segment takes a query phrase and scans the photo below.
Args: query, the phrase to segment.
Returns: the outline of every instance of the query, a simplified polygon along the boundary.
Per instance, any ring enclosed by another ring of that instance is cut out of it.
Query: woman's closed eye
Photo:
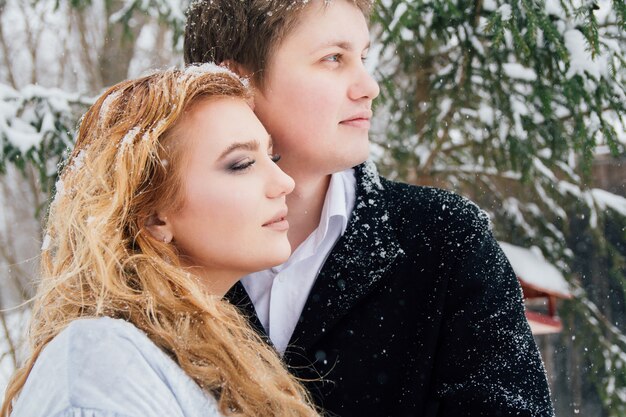
[[[254,159],[248,158],[244,158],[246,159],[239,160],[229,166],[229,170],[237,172],[242,172],[250,168],[256,161]]]
[[[239,173],[243,172],[247,170],[253,166],[256,162],[256,160],[251,158],[244,158],[233,163],[227,168],[230,170]],[[277,163],[281,158],[280,154],[270,153],[268,155],[272,162]]]

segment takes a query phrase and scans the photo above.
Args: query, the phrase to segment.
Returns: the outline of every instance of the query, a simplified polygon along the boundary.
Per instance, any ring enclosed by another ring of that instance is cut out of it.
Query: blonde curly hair
[[[105,316],[127,320],[146,333],[151,340],[168,354],[204,389],[218,399],[220,411],[228,416],[314,416],[318,414],[305,390],[287,370],[273,349],[263,342],[236,308],[218,296],[207,294],[198,279],[183,269],[174,246],[156,239],[145,229],[145,222],[156,209],[181,205],[181,176],[179,165],[184,138],[174,134],[178,122],[198,101],[219,97],[231,97],[248,101],[250,93],[240,80],[226,70],[206,66],[157,72],[139,79],[122,82],[108,89],[86,113],[80,124],[76,146],[60,176],[55,199],[50,207],[41,259],[41,278],[33,309],[29,335],[32,354],[13,376],[7,388],[0,416],[9,417],[12,407],[42,349],[72,321],[80,318]]]

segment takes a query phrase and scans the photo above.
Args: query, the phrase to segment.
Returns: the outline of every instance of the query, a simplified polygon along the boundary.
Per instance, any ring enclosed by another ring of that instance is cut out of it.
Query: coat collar
[[[242,314],[246,317],[252,326],[257,332],[268,344],[272,345],[272,343],[257,315],[254,306],[241,281],[238,281],[227,293],[224,298],[237,307]]]
[[[357,183],[355,206],[345,232],[340,238],[329,255],[313,286],[290,341],[290,346],[306,349],[333,326],[341,317],[345,315],[358,300],[367,294],[392,266],[398,257],[404,253],[396,238],[396,232],[391,220],[389,203],[385,197],[385,189],[376,168],[372,162],[368,161],[355,168]],[[288,347],[286,355],[291,351]]]

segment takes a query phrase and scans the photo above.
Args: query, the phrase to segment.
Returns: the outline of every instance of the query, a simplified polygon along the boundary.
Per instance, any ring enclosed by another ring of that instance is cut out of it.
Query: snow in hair
[[[106,117],[109,111],[109,108],[112,102],[113,102],[118,98],[119,98],[121,94],[121,90],[116,90],[107,96],[102,103],[99,114],[99,119],[102,120]],[[81,120],[82,122],[82,118],[81,116]]]
[[[184,74],[193,75],[203,75],[208,73],[213,74],[218,74],[223,73],[231,75],[237,77],[237,75],[225,66],[219,66],[214,63],[210,62],[209,63],[197,64],[190,65],[185,68],[183,72]]]
[[[71,171],[75,171],[81,169],[84,163],[87,152],[88,147],[86,146],[85,148],[80,150],[71,163],[72,164],[68,167]]]
[[[212,62],[198,64],[196,63],[188,65],[181,69],[179,77],[195,77],[207,74],[228,74],[234,77],[238,78],[237,74],[228,69],[227,67],[218,65]],[[179,71],[179,67],[173,66],[166,69],[162,69],[156,68],[147,70],[143,76],[148,77],[171,71]],[[108,96],[106,101],[108,100]]]
[[[162,133],[164,127],[167,121],[165,119],[161,119],[155,126],[151,128],[146,130],[142,136],[141,140],[144,141],[149,141],[154,134],[158,134]]]
[[[167,69],[151,69],[144,73],[143,77],[149,77],[170,72],[176,73],[176,82],[184,82],[187,80],[192,80],[205,75],[214,74],[225,74],[235,79],[240,81],[243,86],[247,89],[249,88],[249,81],[247,77],[240,76],[227,67],[222,65],[218,65],[212,62],[206,62],[208,63],[196,64],[191,64],[186,66],[181,69],[175,66]],[[116,91],[107,97],[102,106],[103,108],[110,103],[116,98],[119,97],[120,91]],[[102,116],[105,112],[101,111],[100,115]]]
[[[217,64],[210,62],[209,63],[197,64],[193,64],[186,67],[183,71],[183,76],[193,76],[191,77],[201,76],[207,74],[226,74],[231,76],[241,81],[242,84],[247,88],[249,88],[249,80],[245,78],[239,76],[228,68]]]
[[[136,137],[140,131],[142,129],[138,126],[136,126],[129,130],[123,138],[119,146],[120,146],[120,151],[122,151],[127,148],[132,146]]]

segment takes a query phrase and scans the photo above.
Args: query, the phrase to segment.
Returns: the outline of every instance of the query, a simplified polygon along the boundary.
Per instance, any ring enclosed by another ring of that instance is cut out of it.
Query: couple
[[[166,71],[111,87],[81,121],[76,147],[62,174],[48,220],[46,244],[42,254],[42,279],[31,325],[32,355],[9,383],[1,416],[306,416],[322,414],[346,416],[553,416],[544,370],[525,319],[519,286],[512,270],[490,232],[488,219],[475,205],[449,192],[387,181],[367,162],[370,107],[379,89],[362,64],[370,41],[366,22],[370,1],[209,0],[192,3],[185,36],[186,63],[217,62],[250,80],[251,92],[225,68],[204,65]]]

